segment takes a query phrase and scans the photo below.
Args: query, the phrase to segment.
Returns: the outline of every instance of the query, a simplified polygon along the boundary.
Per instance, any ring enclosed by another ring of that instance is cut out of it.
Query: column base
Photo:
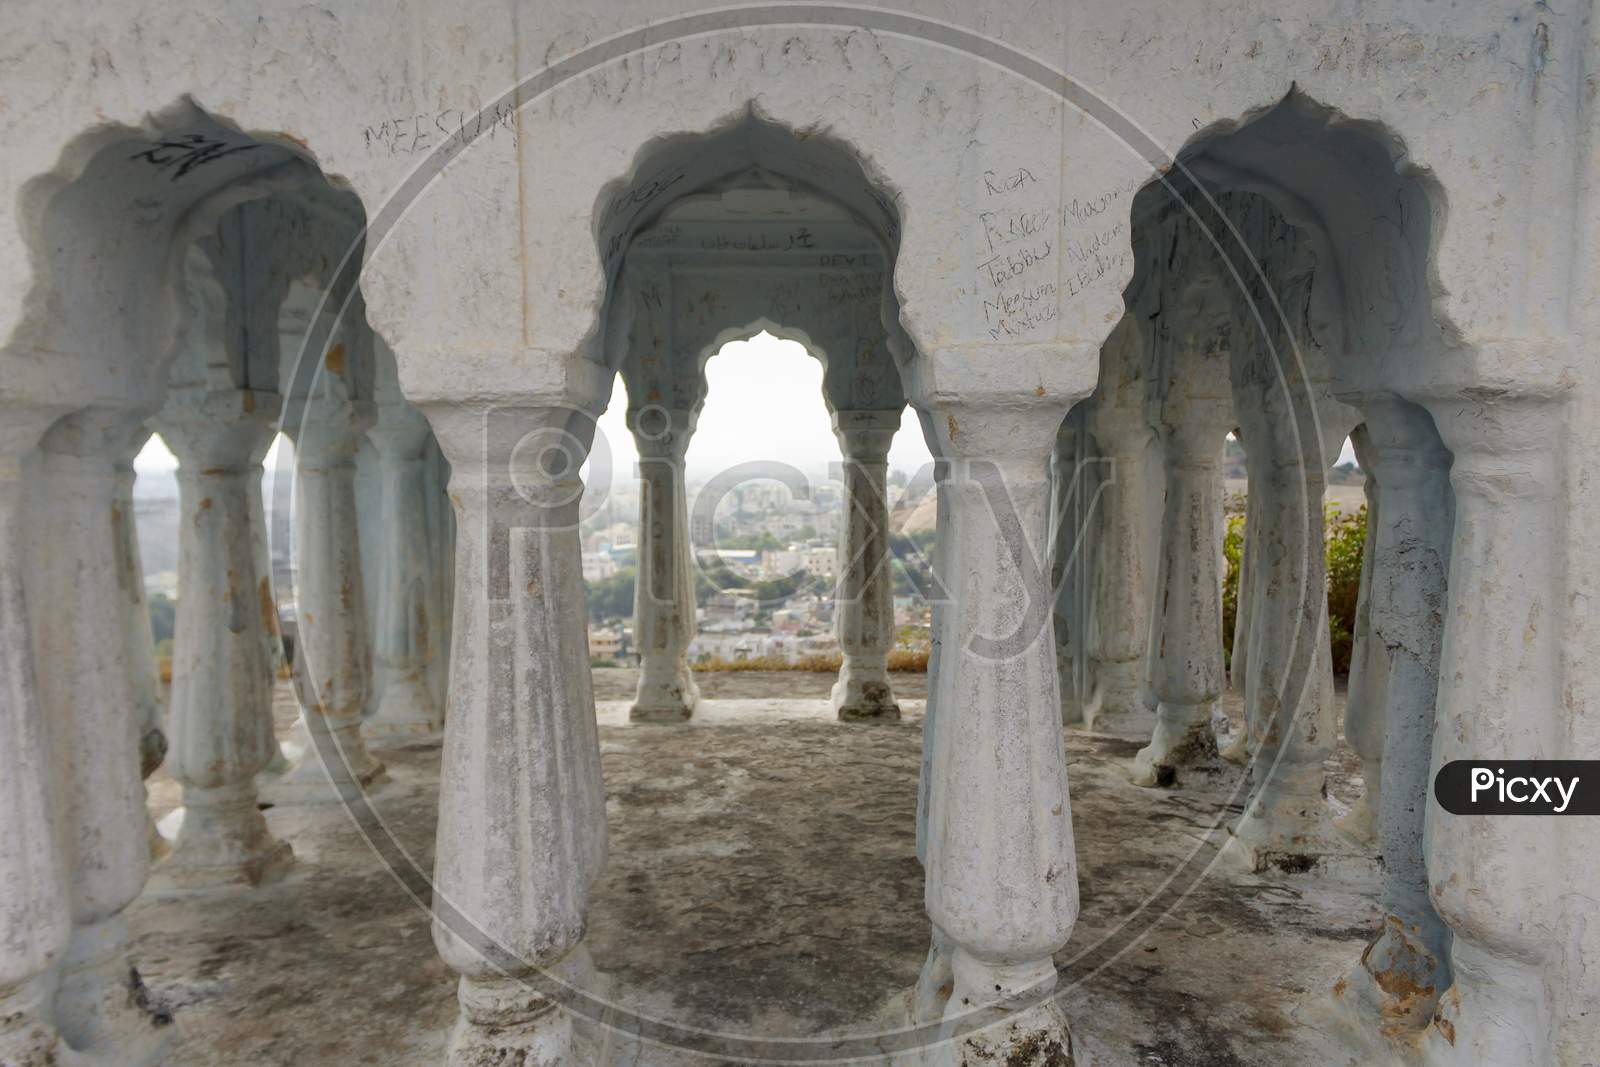
[[[1172,704],[1162,702],[1158,708],[1152,741],[1135,755],[1131,777],[1133,784],[1146,787],[1171,787],[1178,784],[1180,769],[1216,763],[1218,756],[1217,743],[1211,725],[1212,703]]]
[[[1463,941],[1458,935],[1450,951],[1456,982],[1440,996],[1431,1025],[1424,1031],[1420,1042],[1424,1067],[1479,1067],[1490,1064],[1551,1064],[1552,1027],[1544,980],[1538,969],[1524,962],[1494,956]]]
[[[1370,787],[1364,789],[1356,803],[1347,814],[1333,821],[1334,828],[1346,838],[1361,847],[1373,847],[1377,841],[1378,807]],[[1379,765],[1375,763],[1363,768],[1369,783],[1379,772]]]
[[[153,817],[147,812],[147,838],[152,865],[163,861],[171,854],[172,842],[162,835]]]
[[[1227,762],[1240,766],[1248,765],[1253,754],[1253,750],[1249,738],[1249,727],[1247,722],[1241,727],[1228,744],[1219,750],[1219,757]]]
[[[76,928],[60,968],[53,1013],[62,1038],[86,1063],[123,1067],[149,1067],[164,1060],[177,1038],[171,1016],[151,1009],[147,992],[136,970],[130,966],[126,956],[126,928],[121,916],[95,924]]]
[[[1143,702],[1143,663],[1141,659],[1127,662],[1096,663],[1094,688],[1083,710],[1085,728],[1090,732],[1129,736],[1151,736],[1155,725],[1155,711]]]
[[[1039,1001],[1038,996],[1054,986],[1057,976],[1051,959],[1016,965],[996,965],[978,961],[957,947],[953,955],[954,989],[945,1014],[945,1042],[929,1051],[928,1062],[943,1067],[966,1067],[971,1064],[992,1063],[1015,1067],[1074,1067],[1073,1043],[1068,1023],[1056,998],[1048,996]],[[1013,1009],[1007,1005],[1021,1001],[1026,1005]]]
[[[259,772],[257,777],[258,783],[272,780],[282,777],[292,768],[292,762],[286,754],[282,744],[274,743],[272,755],[267,765]]]
[[[364,720],[361,729],[367,739],[421,739],[440,735],[444,723],[425,677],[419,677],[419,671],[395,679],[385,687],[377,710],[371,717]]]
[[[157,893],[173,893],[235,886],[256,887],[281,879],[293,865],[294,857],[290,844],[275,837],[258,807],[254,789],[248,786],[212,790],[185,788],[183,820],[168,858],[152,871],[148,890]]]
[[[1290,874],[1307,873],[1314,869],[1347,871],[1352,874],[1376,872],[1377,864],[1372,857],[1357,850],[1347,841],[1332,831],[1324,798],[1319,792],[1309,796],[1280,794],[1265,801],[1253,797],[1248,801],[1245,814],[1230,829],[1221,850],[1223,855],[1238,866],[1255,873],[1274,869]]]
[[[642,668],[635,701],[630,708],[629,716],[631,721],[665,723],[685,721],[691,718],[700,700],[700,694],[686,664],[680,663],[675,671],[664,681],[650,675]]]
[[[942,1019],[954,989],[954,977],[950,946],[942,933],[934,927],[928,953],[912,995],[910,1007],[912,1024],[917,1025],[932,1023]]]
[[[892,689],[886,678],[843,674],[851,669],[847,663],[830,693],[830,699],[839,720],[856,722],[899,721],[902,712],[893,696]]]
[[[362,741],[359,722],[329,727],[329,735],[320,742],[333,766],[324,766],[318,743],[306,729],[307,744],[284,774],[272,780],[258,779],[258,790],[261,799],[275,805],[289,806],[344,803],[387,781],[385,766],[370,754]]]
[[[630,721],[650,723],[670,723],[687,721],[692,718],[694,705],[683,703],[648,703],[637,702],[630,706],[629,713]]]
[[[39,979],[0,995],[0,1065],[7,1067],[83,1067],[87,1062],[71,1051],[61,1039],[57,1031],[45,1021],[49,1006],[45,980]]]
[[[446,1067],[566,1067],[574,1063],[574,1033],[571,1019],[552,999],[513,978],[488,977],[476,978],[462,977],[458,987],[460,1013],[449,1040]]]
[[[1333,995],[1363,1030],[1392,1041],[1409,1041],[1429,1026],[1448,975],[1447,966],[1397,916],[1386,916],[1383,931],[1364,951],[1360,961],[1334,986]]]

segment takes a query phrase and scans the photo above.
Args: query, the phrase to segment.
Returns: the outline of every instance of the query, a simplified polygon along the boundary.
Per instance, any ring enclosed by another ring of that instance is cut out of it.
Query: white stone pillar
[[[162,765],[168,746],[166,727],[167,710],[160,696],[160,682],[145,587],[133,495],[135,476],[133,460],[151,436],[151,430],[142,426],[134,432],[116,462],[117,487],[112,512],[113,535],[117,560],[119,603],[122,619],[125,651],[130,674],[129,680],[140,728],[141,777],[146,780]],[[169,846],[147,814],[147,826],[153,861],[164,857]]]
[[[297,622],[294,676],[307,745],[294,767],[262,791],[275,803],[313,803],[339,801],[387,779],[384,767],[365,747],[361,732],[362,716],[371,698],[372,658],[364,605],[355,486],[355,457],[361,438],[375,418],[372,404],[355,400],[319,418],[324,408],[316,407],[295,435],[294,543]]]
[[[1243,543],[1238,550],[1238,588],[1234,593],[1236,600],[1234,612],[1234,648],[1227,664],[1227,685],[1239,693],[1245,692],[1245,678],[1250,677],[1250,636],[1251,606],[1254,596],[1251,592],[1251,583],[1256,575],[1256,554],[1253,547],[1261,509],[1250,505],[1255,496],[1250,490],[1250,482],[1245,481],[1245,529],[1243,533]]]
[[[1211,726],[1211,712],[1225,685],[1217,562],[1223,522],[1216,482],[1228,411],[1190,401],[1163,430],[1166,488],[1161,541],[1163,589],[1158,590],[1155,646],[1151,670],[1152,687],[1159,702],[1152,741],[1135,755],[1132,778],[1136,785],[1151,786],[1173,784],[1178,768],[1216,756],[1216,745]]]
[[[946,540],[937,533],[950,528],[949,509],[950,498],[945,486],[951,464],[936,455],[933,462],[936,515],[935,537],[929,562],[939,585],[933,596],[930,611],[930,652],[927,671],[928,689],[924,709],[921,761],[916,822],[916,850],[919,864],[927,870],[929,796],[938,720],[938,691],[934,681],[940,676],[945,628],[949,618],[949,604],[943,588],[949,577],[949,568],[943,549]],[[920,1025],[935,1022],[942,1018],[954,985],[950,944],[934,922],[931,929],[930,947],[913,993],[912,1020]],[[925,438],[930,441],[937,440],[928,413],[918,411]]]
[[[1046,538],[1049,489],[1046,468],[1064,408],[939,397],[931,418],[949,472],[941,487],[941,501],[948,498],[938,535],[950,591],[937,676],[930,681],[937,694],[938,722],[928,769],[925,900],[933,927],[949,947],[954,986],[944,1016],[948,1028],[973,1021],[973,1013],[1009,1012],[1004,1026],[962,1036],[940,1053],[952,1063],[987,1058],[1001,1062],[1028,1046],[1046,1063],[1071,1054],[1067,1023],[1054,999],[1038,1000],[1057,979],[1052,956],[1069,938],[1078,910],[1076,866],[1053,641]]]
[[[1291,411],[1267,408],[1259,395],[1237,405],[1252,443],[1250,490],[1252,506],[1261,508],[1253,537],[1252,620],[1246,700],[1247,729],[1251,730],[1251,793],[1240,821],[1234,827],[1227,847],[1254,870],[1275,863],[1297,863],[1329,852],[1324,763],[1333,743],[1334,729],[1329,654],[1322,501],[1326,479],[1317,446],[1295,436]]]
[[[641,498],[633,631],[640,658],[639,682],[629,717],[635,721],[678,722],[690,717],[700,698],[686,656],[696,631],[693,560],[684,479],[684,457],[694,430],[696,411],[652,406],[628,411],[628,422],[638,450]]]
[[[1151,534],[1147,506],[1147,461],[1153,435],[1142,417],[1127,412],[1090,412],[1091,431],[1106,465],[1099,505],[1098,553],[1093,569],[1095,604],[1091,640],[1093,691],[1083,715],[1088,729],[1099,732],[1148,732],[1151,714],[1145,699],[1145,670],[1151,621]]]
[[[1359,440],[1358,459],[1376,493],[1369,497],[1370,568],[1364,567],[1363,601],[1369,612],[1369,647],[1380,651],[1383,683],[1364,696],[1382,703],[1368,710],[1382,749],[1368,763],[1369,793],[1382,804],[1375,820],[1381,845],[1383,926],[1345,983],[1352,1001],[1363,1006],[1374,1029],[1419,1031],[1428,1023],[1441,993],[1449,983],[1449,932],[1431,904],[1425,852],[1425,823],[1431,801],[1430,764],[1447,593],[1453,502],[1448,483],[1450,459],[1426,411],[1394,398],[1380,398],[1363,405],[1368,419]],[[1352,676],[1351,700],[1354,707],[1357,684]]]
[[[262,635],[267,657],[272,665],[273,684],[286,675],[287,663],[278,597],[279,586],[274,570],[269,532],[269,521],[262,483],[256,483],[249,497],[252,544],[257,574],[266,580],[262,608],[264,626]],[[263,778],[282,776],[290,767],[290,763],[279,741],[275,736],[272,743],[272,756],[262,774]],[[289,477],[289,460],[273,462],[275,484],[278,476]],[[280,501],[273,500],[274,508]],[[279,495],[275,487],[274,498]]]
[[[590,887],[605,861],[607,843],[603,786],[587,652],[578,515],[583,486],[578,474],[591,441],[598,394],[581,406],[547,403],[485,412],[439,403],[425,408],[452,468],[450,488],[458,523],[450,704],[442,760],[434,903],[434,941],[447,964],[460,975],[461,1013],[450,1041],[448,1064],[469,1067],[490,1063],[563,1064],[572,1062],[572,1018],[548,996],[521,981],[535,972],[567,965],[580,951]]]
[[[1391,654],[1381,641],[1374,639],[1372,623],[1372,599],[1378,532],[1382,519],[1379,508],[1380,490],[1373,473],[1374,455],[1366,427],[1358,427],[1350,436],[1357,463],[1365,475],[1364,485],[1367,513],[1361,576],[1356,610],[1344,721],[1344,737],[1362,759],[1364,789],[1351,811],[1334,822],[1336,827],[1359,844],[1370,845],[1378,839],[1378,813],[1381,808],[1382,763],[1385,740],[1385,694]]]
[[[382,515],[379,533],[384,545],[378,561],[379,596],[373,650],[381,691],[377,710],[363,725],[367,736],[430,735],[442,728],[443,713],[433,695],[432,663],[439,646],[437,635],[443,622],[432,614],[437,599],[430,594],[437,557],[431,542],[425,493],[427,453],[432,433],[422,414],[403,402],[380,405],[377,424],[367,432],[379,455],[381,466]]]
[[[156,422],[179,462],[180,514],[179,592],[174,643],[170,769],[183,788],[184,817],[171,854],[156,871],[156,884],[170,890],[237,884],[258,885],[281,877],[293,862],[290,846],[272,835],[258,806],[255,778],[276,753],[272,711],[275,666],[266,640],[276,618],[269,575],[260,573],[255,531],[263,458],[271,442],[280,403],[275,395],[227,388],[197,397],[174,391]]]
[[[1486,394],[1428,404],[1452,460],[1455,512],[1430,777],[1453,759],[1564,759],[1579,756],[1568,749],[1560,663],[1564,601],[1557,539],[1565,509],[1558,469],[1559,409],[1539,397]],[[1497,1064],[1553,1064],[1564,1029],[1578,1029],[1575,1014],[1593,1011],[1597,981],[1562,929],[1561,909],[1593,892],[1590,880],[1570,877],[1562,836],[1584,820],[1493,815],[1453,817],[1429,802],[1425,863],[1434,905],[1453,933],[1450,961],[1454,979],[1424,1040],[1424,1062],[1433,1067]]]
[[[1251,632],[1253,624],[1254,580],[1256,566],[1253,548],[1261,510],[1254,487],[1246,480],[1246,506],[1236,592],[1236,612],[1229,661],[1228,685],[1230,690],[1244,697],[1247,692]],[[1249,760],[1251,731],[1246,720],[1219,754],[1223,759],[1242,765]],[[1248,446],[1240,429],[1234,428],[1235,437],[1246,450],[1248,472]]]
[[[141,1065],[161,1057],[171,1032],[157,1027],[145,1008],[127,956],[123,911],[142,890],[151,865],[139,754],[139,724],[130,687],[121,613],[117,609],[116,546],[109,518],[116,494],[115,464],[137,420],[118,410],[88,409],[58,421],[42,438],[38,499],[32,502],[31,536],[35,549],[28,568],[28,595],[34,624],[37,673],[52,766],[57,775],[54,804],[65,850],[69,902],[74,926],[69,947],[59,965],[53,1018],[65,1041],[75,1050],[111,1063]]]
[[[1081,404],[1071,411],[1059,430],[1051,463],[1052,500],[1051,507],[1052,584],[1056,597],[1055,618],[1063,723],[1068,725],[1082,723],[1092,687],[1088,640],[1092,620],[1093,562],[1096,558],[1099,528],[1099,461],[1092,451],[1084,417],[1087,409]]]
[[[835,602],[835,627],[843,658],[839,677],[832,689],[831,700],[839,718],[848,721],[898,720],[901,714],[888,678],[887,658],[894,641],[893,574],[890,561],[887,495],[887,455],[902,418],[900,410],[839,410],[833,414],[833,428],[844,458],[845,516],[840,530],[838,580]]]
[[[24,578],[36,565],[24,547],[30,543],[25,531],[21,458],[58,412],[7,405],[0,407],[0,813],[0,935],[0,1062],[13,1067],[53,1067],[64,1062],[65,1051],[52,1024],[53,969],[67,949],[72,927],[67,875],[51,804],[51,782],[44,709],[35,674],[33,624],[29,616]]]

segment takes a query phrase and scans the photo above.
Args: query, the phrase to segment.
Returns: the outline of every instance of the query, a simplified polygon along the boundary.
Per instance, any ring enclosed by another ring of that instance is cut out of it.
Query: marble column
[[[1150,786],[1174,784],[1179,768],[1217,756],[1211,724],[1212,711],[1225,686],[1221,625],[1220,587],[1217,564],[1224,523],[1217,483],[1221,449],[1228,422],[1228,409],[1190,402],[1163,427],[1166,485],[1161,541],[1163,587],[1158,590],[1155,645],[1151,671],[1152,687],[1158,699],[1157,719],[1151,742],[1134,756],[1132,778],[1135,784]]]
[[[356,401],[341,405],[315,406],[296,433],[293,526],[296,578],[297,630],[293,673],[307,745],[294,766],[262,791],[274,803],[325,803],[345,800],[387,779],[383,764],[368,752],[361,733],[362,717],[372,695],[372,656],[364,605],[355,486],[355,457],[362,436],[375,419],[373,404]]]
[[[280,585],[274,572],[268,514],[264,483],[256,483],[249,497],[252,543],[256,572],[267,583],[262,595],[263,626],[261,635],[272,669],[274,685],[289,674],[278,596]],[[282,776],[292,765],[276,735],[272,743],[272,756],[262,774],[263,778]],[[276,508],[287,500],[287,492],[279,499],[276,478],[290,478],[290,460],[275,457],[272,464],[274,484],[272,507]],[[268,453],[273,454],[270,443]]]
[[[433,695],[432,663],[439,646],[435,633],[443,622],[431,614],[437,598],[429,594],[435,578],[430,572],[437,558],[430,537],[426,495],[426,459],[432,435],[425,418],[406,403],[380,405],[378,422],[367,434],[379,454],[381,469],[382,515],[379,534],[383,540],[378,569],[379,593],[373,651],[381,693],[376,712],[365,723],[364,730],[369,737],[435,734],[443,726],[442,710]]]
[[[167,753],[166,710],[162,697],[139,546],[133,488],[136,477],[132,462],[151,436],[149,428],[141,426],[132,434],[116,463],[117,488],[112,513],[113,534],[116,551],[119,599],[130,684],[140,728],[141,777],[146,780],[160,767]],[[156,828],[153,819],[146,816],[153,860],[162,858],[170,847]]]
[[[1454,759],[1573,759],[1565,719],[1573,713],[1560,692],[1562,616],[1566,598],[1556,540],[1566,511],[1559,474],[1560,409],[1543,397],[1499,393],[1427,404],[1453,460],[1450,472],[1455,507],[1430,776]],[[1453,980],[1424,1039],[1423,1060],[1429,1067],[1566,1062],[1555,1053],[1564,1031],[1580,1031],[1575,1017],[1593,1011],[1595,989],[1573,935],[1563,935],[1559,911],[1593,892],[1590,881],[1570,879],[1562,836],[1584,820],[1497,815],[1451,816],[1428,803],[1425,864],[1433,903],[1454,934],[1449,958]],[[1391,687],[1403,689],[1398,660]],[[1593,1048],[1573,1048],[1576,1063]]]
[[[937,675],[932,680],[939,715],[927,771],[925,900],[936,937],[947,946],[953,980],[944,1018],[951,1041],[938,1054],[953,1063],[1031,1055],[1029,1062],[1054,1062],[1070,1056],[1071,1037],[1057,1001],[1044,997],[1057,980],[1051,956],[1067,942],[1078,912],[1076,865],[1053,640],[1046,540],[1049,491],[1046,467],[1065,408],[939,397],[932,412],[938,450],[950,467],[941,487],[940,553],[951,585]],[[973,1032],[968,1025],[1002,1019],[1006,1024]]]
[[[128,958],[123,911],[142,891],[151,864],[139,753],[139,723],[130,686],[121,612],[107,609],[117,598],[116,546],[110,516],[117,491],[115,464],[139,418],[118,410],[91,408],[61,419],[43,436],[30,535],[36,548],[27,570],[28,596],[34,625],[37,677],[55,783],[54,805],[65,850],[68,901],[73,922],[72,938],[57,968],[54,1020],[68,1046],[93,1058],[124,1065],[147,1065],[162,1056],[173,1032],[155,1024]]]
[[[255,529],[263,459],[274,434],[279,405],[276,395],[231,388],[195,395],[175,389],[155,423],[179,461],[180,517],[180,586],[174,642],[171,771],[183,787],[184,817],[170,856],[157,868],[155,883],[163,889],[188,889],[227,885],[258,885],[281,877],[293,862],[289,845],[273,836],[259,807],[255,779],[277,752],[271,711],[276,669],[267,642],[276,615],[269,576],[260,572]]]
[[[930,650],[927,673],[929,683],[924,711],[916,823],[916,850],[918,861],[926,873],[928,859],[929,795],[938,722],[938,691],[933,682],[940,676],[946,625],[950,617],[947,590],[950,571],[943,550],[945,539],[935,536],[929,562],[939,585],[931,596],[930,615]],[[922,1024],[936,1022],[942,1018],[953,988],[954,980],[951,964],[951,946],[936,924],[932,922],[929,950],[912,994],[911,1023]],[[950,529],[949,509],[950,495],[945,486],[951,464],[935,455],[933,465],[936,518],[935,532]],[[932,422],[927,413],[918,411],[926,441],[936,440]]]
[[[694,571],[684,479],[684,457],[694,430],[696,412],[692,409],[669,409],[653,405],[628,411],[628,422],[638,450],[641,500],[634,619],[635,642],[640,656],[639,682],[629,717],[636,721],[672,722],[690,718],[700,698],[686,655],[696,633]]]
[[[887,495],[887,455],[902,418],[900,410],[839,410],[833,414],[833,428],[842,452],[845,489],[845,514],[840,533],[838,580],[835,602],[835,628],[843,656],[840,675],[832,689],[831,701],[841,721],[899,720],[900,714],[888,677],[887,658],[894,641],[893,573],[890,558]]]
[[[1236,592],[1236,612],[1229,666],[1229,688],[1242,696],[1246,694],[1249,671],[1251,633],[1253,624],[1256,559],[1255,546],[1261,508],[1253,487],[1246,482],[1246,507]],[[1250,733],[1247,722],[1238,731],[1220,753],[1223,758],[1242,765],[1247,762],[1250,754]]]
[[[1367,420],[1357,458],[1377,491],[1369,509],[1370,568],[1365,568],[1363,600],[1370,614],[1369,646],[1383,650],[1383,683],[1365,696],[1382,704],[1368,710],[1382,748],[1368,763],[1369,791],[1380,805],[1375,821],[1382,854],[1382,928],[1346,981],[1347,995],[1364,1009],[1374,1030],[1415,1032],[1426,1026],[1449,979],[1449,931],[1432,906],[1425,852],[1425,825],[1431,799],[1429,769],[1435,729],[1441,646],[1446,613],[1453,501],[1449,486],[1450,459],[1426,411],[1388,396],[1364,404]],[[1382,786],[1371,778],[1381,770]]]
[[[1094,623],[1090,635],[1093,691],[1084,712],[1086,727],[1097,732],[1148,732],[1151,723],[1144,682],[1152,610],[1150,601],[1152,556],[1147,508],[1147,457],[1153,438],[1143,418],[1091,411],[1090,424],[1096,445],[1105,462],[1096,558],[1093,568],[1094,596]]]
[[[1252,619],[1246,699],[1247,729],[1251,730],[1251,791],[1243,816],[1233,828],[1227,848],[1255,871],[1275,863],[1296,865],[1329,852],[1324,763],[1334,741],[1334,724],[1328,630],[1322,504],[1326,477],[1317,446],[1295,436],[1291,410],[1268,409],[1260,396],[1238,405],[1242,421],[1247,416],[1257,424],[1246,428],[1252,442],[1262,442],[1251,454],[1250,495],[1261,512],[1253,536]]]
[[[456,1067],[493,1063],[560,1064],[574,1062],[572,1015],[528,981],[536,972],[573,966],[580,958],[590,888],[605,860],[608,841],[584,612],[578,510],[583,488],[579,473],[591,440],[597,395],[588,406],[546,404],[497,409],[487,421],[481,412],[438,403],[425,409],[451,464],[450,490],[458,525],[450,700],[442,760],[434,903],[434,940],[446,963],[459,975],[460,1016],[450,1040],[448,1063]]]
[[[1362,846],[1375,844],[1378,834],[1378,813],[1381,808],[1382,762],[1385,739],[1385,692],[1391,654],[1381,640],[1375,640],[1372,623],[1372,595],[1378,531],[1382,519],[1379,507],[1380,491],[1372,471],[1375,458],[1366,427],[1358,427],[1350,436],[1357,463],[1365,474],[1364,486],[1367,514],[1361,576],[1353,631],[1343,735],[1362,760],[1364,789],[1349,813],[1334,821],[1337,828]]]
[[[23,579],[35,566],[26,548],[31,543],[24,528],[23,455],[60,412],[0,404],[0,812],[0,885],[6,887],[0,897],[0,974],[0,1062],[13,1067],[58,1067],[68,1055],[52,1023],[53,969],[65,952],[73,929],[67,875],[51,804],[51,763],[47,748],[45,712],[35,673],[33,631]]]
[[[1063,724],[1081,724],[1090,692],[1087,638],[1090,623],[1089,594],[1091,583],[1089,563],[1094,557],[1097,510],[1097,477],[1084,423],[1085,410],[1081,404],[1062,422],[1051,463],[1051,578],[1055,596],[1055,626]]]

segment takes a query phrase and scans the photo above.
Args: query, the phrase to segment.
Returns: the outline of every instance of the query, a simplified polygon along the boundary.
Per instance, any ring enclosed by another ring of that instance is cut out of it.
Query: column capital
[[[834,432],[846,460],[861,462],[885,462],[894,436],[901,424],[902,409],[846,409],[833,412],[832,419]]]
[[[1453,457],[1451,479],[1457,490],[1498,499],[1551,497],[1557,492],[1557,460],[1563,424],[1560,417],[1564,395],[1496,393],[1492,395],[1469,392],[1457,397],[1432,398],[1422,402],[1431,413],[1440,436]]]
[[[387,458],[414,459],[422,457],[432,433],[431,427],[426,417],[414,407],[402,400],[398,402],[378,404],[375,423],[367,430],[367,435],[376,449]]]
[[[20,478],[22,459],[37,446],[50,427],[73,409],[68,405],[31,402],[14,397],[8,398],[0,397],[0,482],[15,481]]]
[[[280,395],[243,389],[220,389],[199,391],[180,390],[172,392],[160,412],[150,420],[184,467],[239,469],[259,464],[270,446],[282,405]]]
[[[1156,437],[1156,430],[1148,421],[1142,408],[1119,405],[1103,405],[1097,402],[1091,404],[1086,413],[1086,426],[1101,452],[1114,457],[1140,452]]]
[[[1231,419],[1208,418],[1203,413],[1185,417],[1178,422],[1163,424],[1162,438],[1165,449],[1165,464],[1169,470],[1180,467],[1211,469],[1220,465],[1223,442],[1231,425]]]
[[[131,433],[148,415],[147,411],[107,406],[95,406],[78,409],[55,420],[39,440],[40,449],[55,455],[105,461],[109,467],[121,454]]]
[[[1440,470],[1449,467],[1450,457],[1425,410],[1393,395],[1369,398],[1360,405],[1365,414],[1366,446],[1357,448],[1357,459],[1376,481],[1380,491],[1415,488]]]
[[[923,425],[932,429],[937,454],[947,460],[989,460],[1002,467],[1015,463],[1042,462],[1054,449],[1056,432],[1071,405],[1067,398],[994,396],[972,397],[941,396],[925,402],[927,417]]]
[[[315,402],[304,409],[304,421],[292,426],[286,422],[282,430],[294,441],[297,466],[323,466],[353,460],[363,438],[376,421],[377,406],[369,401],[351,401],[323,406]]]
[[[682,461],[685,455],[697,423],[698,411],[694,409],[669,408],[656,403],[640,407],[630,406],[626,412],[626,425],[633,436],[636,448],[642,460],[663,460]]]

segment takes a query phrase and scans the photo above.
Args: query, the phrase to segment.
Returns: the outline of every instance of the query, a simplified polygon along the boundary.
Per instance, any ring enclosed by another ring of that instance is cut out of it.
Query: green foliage
[[[1245,514],[1236,514],[1227,516],[1223,548],[1226,562],[1222,606],[1222,634],[1225,662],[1231,667],[1233,641],[1238,609],[1239,581],[1244,540]]]
[[[593,583],[586,583],[587,600],[590,617],[596,622],[628,617],[633,613],[635,592],[636,570],[632,568],[623,568],[610,577]]]
[[[695,577],[695,596],[697,606],[704,607],[711,596],[732,589],[748,589],[756,600],[770,606],[780,603],[803,589],[813,580],[808,571],[800,570],[778,578],[753,581],[742,577],[725,567],[717,567],[709,570],[697,570]]]
[[[1330,639],[1334,672],[1343,674],[1349,671],[1367,528],[1367,511],[1364,505],[1356,513],[1342,514],[1336,505],[1325,505],[1324,516]],[[1241,559],[1244,543],[1244,515],[1233,515],[1228,517],[1223,547],[1226,563],[1223,592],[1223,639],[1226,661],[1231,665],[1233,637],[1238,608],[1238,590]]]
[[[175,602],[163,594],[149,595],[147,602],[153,638],[158,644],[173,637],[175,626]]]
[[[717,538],[716,548],[730,550],[749,550],[770,551],[786,549],[787,545],[774,536],[770,531],[763,530],[757,534],[733,535]]]
[[[1333,669],[1337,673],[1347,673],[1349,669],[1367,529],[1367,510],[1364,505],[1355,513],[1342,515],[1336,506],[1328,505],[1325,509],[1325,528],[1330,636],[1332,644]]]

